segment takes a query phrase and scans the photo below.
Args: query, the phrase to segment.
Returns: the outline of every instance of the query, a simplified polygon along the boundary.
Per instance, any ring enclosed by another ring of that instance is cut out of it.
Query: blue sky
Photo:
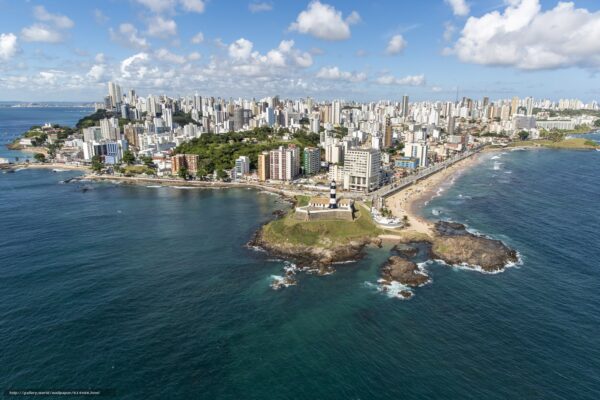
[[[405,93],[416,99],[454,99],[458,86],[459,96],[502,98],[531,95],[537,98],[579,98],[589,101],[600,97],[600,82],[597,75],[600,63],[600,1],[577,0],[573,3],[537,0],[311,1],[171,0],[30,1],[0,0],[0,100],[54,100],[93,101],[102,99],[108,80],[116,80],[126,89],[133,87],[141,94],[194,94],[228,97],[260,97],[277,94],[286,97],[341,98],[351,100],[399,99]]]

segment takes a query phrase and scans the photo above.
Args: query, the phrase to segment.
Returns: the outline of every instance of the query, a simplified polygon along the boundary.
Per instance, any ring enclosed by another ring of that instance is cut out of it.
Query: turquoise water
[[[416,295],[407,301],[390,298],[374,289],[379,267],[388,255],[386,249],[370,251],[362,261],[338,266],[336,273],[325,277],[300,275],[298,285],[274,292],[269,285],[272,275],[281,275],[284,263],[243,247],[249,236],[279,208],[287,207],[275,197],[250,190],[214,190],[136,187],[110,184],[58,184],[73,173],[26,170],[0,177],[0,388],[113,388],[120,399],[156,398],[257,399],[509,399],[598,399],[600,395],[600,258],[598,252],[600,217],[598,212],[600,153],[548,150],[489,155],[424,208],[423,213],[468,223],[469,227],[506,241],[521,252],[524,264],[494,276],[432,264],[428,266],[434,282],[415,291]]]
[[[17,156],[20,160],[31,158],[31,154],[17,151],[8,150],[5,145],[11,142],[35,125],[42,125],[46,123],[74,126],[77,121],[84,116],[89,115],[94,109],[83,107],[10,107],[2,106],[0,109],[0,158],[7,158],[13,162]]]

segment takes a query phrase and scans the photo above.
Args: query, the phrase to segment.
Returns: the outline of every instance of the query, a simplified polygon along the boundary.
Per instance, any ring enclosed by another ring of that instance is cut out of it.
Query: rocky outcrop
[[[449,264],[455,265],[478,266],[485,271],[490,272],[496,272],[504,269],[507,264],[518,261],[517,253],[500,241],[481,236],[475,235],[467,231],[464,225],[456,223],[439,221],[435,225],[436,235],[433,240],[432,247],[432,257],[436,259],[440,259]]]
[[[404,285],[412,287],[417,287],[427,283],[429,281],[429,277],[426,272],[419,269],[416,264],[402,257],[396,256],[391,256],[383,267],[381,272],[383,281],[389,283],[393,281],[399,282]]]
[[[262,236],[262,230],[259,230],[248,244],[250,247],[257,247],[264,250],[273,256],[293,261],[301,268],[308,267],[313,270],[320,271],[324,274],[331,273],[329,266],[334,263],[353,261],[361,259],[363,255],[363,250],[365,246],[370,245],[381,247],[381,240],[377,238],[366,238],[354,240],[346,244],[327,248],[298,245],[292,245],[284,243],[273,243],[265,241]]]
[[[392,248],[392,252],[395,252],[405,257],[415,257],[418,253],[418,248],[407,244],[400,244],[396,245]]]

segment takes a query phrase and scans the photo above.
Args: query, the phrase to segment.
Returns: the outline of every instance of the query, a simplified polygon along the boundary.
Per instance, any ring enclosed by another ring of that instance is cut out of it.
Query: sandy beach
[[[60,163],[41,163],[33,163],[21,164],[18,165],[19,168],[40,169],[45,169],[68,170],[72,170],[88,172],[91,171],[89,167],[81,165],[76,165]]]
[[[480,159],[480,155],[475,155],[458,162],[443,170],[393,195],[386,199],[386,207],[391,210],[394,215],[401,218],[407,215],[410,226],[406,230],[432,235],[433,231],[433,223],[423,218],[419,215],[419,210],[430,200],[439,194],[439,190],[445,185],[451,184],[455,178],[467,169],[478,163]]]

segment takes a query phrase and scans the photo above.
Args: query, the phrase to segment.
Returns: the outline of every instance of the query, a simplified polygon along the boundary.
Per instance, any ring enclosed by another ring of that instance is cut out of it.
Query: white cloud
[[[120,66],[120,70],[123,78],[129,78],[134,76],[139,79],[143,79],[147,71],[146,63],[150,58],[148,54],[144,52],[141,52],[123,60]]]
[[[345,21],[342,17],[342,13],[330,5],[321,3],[317,0],[310,3],[307,10],[303,11],[298,15],[297,20],[289,26],[290,30],[305,34],[309,34],[320,39],[336,41],[348,39],[351,36],[350,25],[360,21],[360,16],[357,12],[353,11]]]
[[[97,23],[101,25],[102,25],[108,21],[110,19],[99,9],[94,9],[93,14],[94,12],[94,17]]]
[[[99,82],[105,80],[106,72],[106,68],[104,65],[100,64],[98,65],[93,65],[87,75],[89,78],[96,82]]]
[[[204,13],[206,0],[134,0],[138,3],[148,8],[152,12],[156,14],[160,14],[167,13],[171,14],[175,13],[175,8],[178,3],[183,11],[187,12]]]
[[[186,62],[186,58],[183,56],[175,54],[164,48],[161,48],[154,53],[155,58],[161,61],[164,61],[169,63],[182,64]]]
[[[21,32],[21,36],[23,40],[30,42],[35,42],[56,43],[61,42],[63,38],[60,32],[56,31],[45,25],[39,24],[35,24],[28,27],[23,28]]]
[[[466,16],[470,13],[470,8],[468,4],[467,4],[465,0],[445,0],[445,2],[451,6],[454,15],[459,16]],[[506,0],[509,1],[515,1],[513,0]]]
[[[367,80],[367,75],[362,72],[358,73],[354,73],[345,71],[341,71],[337,66],[334,67],[324,67],[320,69],[316,75],[317,78],[325,79],[330,80],[339,80],[351,82],[359,82]]]
[[[494,11],[479,17],[469,17],[459,38],[452,48],[445,49],[445,54],[455,54],[461,61],[485,65],[510,66],[525,70],[551,69],[572,67],[576,66],[586,68],[600,68],[600,12],[591,12],[583,8],[576,9],[573,2],[560,2],[553,9],[542,11],[539,0],[510,0],[504,12]]]
[[[450,22],[445,22],[444,27],[444,31],[443,35],[444,41],[448,42],[452,40],[456,31],[456,27]]]
[[[350,15],[346,18],[346,22],[351,25],[354,24],[361,22],[361,18],[358,12],[354,11],[352,11]]]
[[[16,53],[18,49],[17,42],[17,37],[12,33],[5,34],[0,34],[0,61],[6,61],[11,59]]]
[[[407,41],[404,39],[402,35],[398,34],[393,36],[392,36],[386,48],[386,54],[391,55],[395,55],[400,53],[405,49],[407,45]]]
[[[148,21],[148,35],[156,37],[165,38],[169,36],[174,36],[177,32],[177,26],[174,20],[170,19],[166,19],[160,16],[155,16]]]
[[[253,46],[252,42],[244,38],[240,38],[234,42],[229,45],[228,52],[231,57],[237,60],[244,60],[249,58],[252,51]]]
[[[199,13],[203,13],[205,8],[205,4],[203,0],[180,0],[180,2],[182,6],[185,11]]]
[[[203,42],[204,42],[204,34],[201,32],[198,33],[192,37],[191,42],[191,43],[195,44],[199,44]]]
[[[52,23],[56,27],[62,29],[68,29],[73,27],[74,23],[71,19],[66,16],[58,14],[53,14],[47,11],[44,6],[35,6],[34,9],[34,17],[40,21]]]
[[[196,61],[201,59],[202,57],[200,53],[198,52],[193,52],[189,54],[188,53],[187,59],[190,61]]]
[[[411,86],[421,86],[425,85],[426,81],[425,77],[422,73],[421,75],[411,75],[400,78],[397,78],[392,75],[383,75],[376,79],[376,82],[383,85],[388,85]]]
[[[112,40],[121,44],[127,47],[141,49],[147,48],[149,45],[146,39],[138,35],[138,31],[132,24],[128,23],[124,23],[119,26],[118,31],[114,31],[111,27],[109,30],[110,36]]]
[[[136,0],[137,2],[151,10],[152,12],[159,13],[171,10],[175,7],[175,0]]]
[[[270,11],[273,9],[273,5],[271,3],[263,2],[253,2],[249,4],[249,9],[252,13],[256,13],[261,12]]]
[[[313,61],[312,57],[310,53],[301,51],[295,48],[293,40],[285,40],[281,41],[278,47],[270,50],[265,54],[261,54],[257,51],[253,51],[253,43],[245,38],[240,38],[228,46],[228,53],[233,63],[223,68],[231,68],[235,73],[248,76],[276,75],[281,74],[287,71],[292,72],[294,68],[306,68],[312,65]]]

